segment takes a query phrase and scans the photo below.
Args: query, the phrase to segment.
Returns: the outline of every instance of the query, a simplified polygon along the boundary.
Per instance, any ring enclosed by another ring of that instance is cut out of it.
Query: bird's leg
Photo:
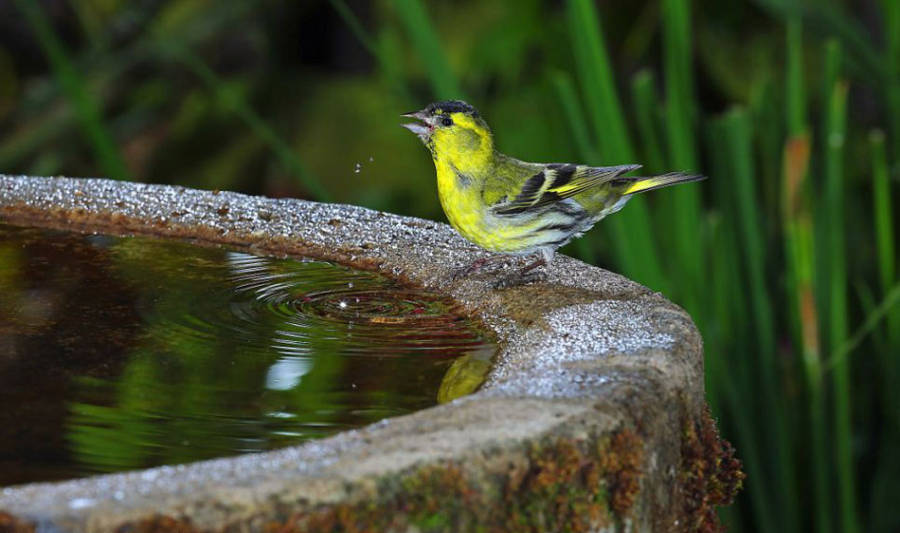
[[[539,258],[528,264],[516,273],[503,279],[497,281],[494,285],[494,289],[500,289],[514,287],[532,282],[539,281],[544,278],[543,274],[538,272],[533,272],[533,270],[539,267],[551,264],[554,254],[554,250],[550,249],[541,249]]]
[[[480,271],[487,265],[499,263],[507,259],[507,256],[503,255],[491,255],[489,256],[483,257],[476,260],[469,265],[455,270],[452,274],[452,279],[457,279],[468,276]]]
[[[476,260],[462,270],[466,275],[474,273],[478,271],[491,261],[492,256],[486,256],[488,257],[483,257]]]
[[[554,255],[554,249],[542,248],[539,251],[540,257],[536,260],[522,268],[519,274],[525,274],[538,267],[546,265],[549,266],[553,259]]]
[[[525,274],[536,268],[547,264],[545,258],[541,257],[536,260],[528,264],[520,270],[519,274]]]

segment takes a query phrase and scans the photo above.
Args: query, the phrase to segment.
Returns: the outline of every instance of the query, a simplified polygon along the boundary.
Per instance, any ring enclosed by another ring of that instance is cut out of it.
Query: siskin
[[[439,199],[451,225],[468,240],[490,251],[519,255],[538,254],[537,260],[525,267],[522,272],[550,263],[557,249],[583,234],[602,218],[621,209],[634,194],[675,184],[699,180],[705,177],[677,172],[650,177],[623,176],[628,172],[638,169],[640,165],[598,167],[561,163],[542,164],[520,161],[495,150],[491,130],[475,108],[461,100],[432,103],[422,110],[402,115],[422,121],[403,125],[418,136],[431,152],[436,169]],[[469,272],[479,268],[486,260],[482,259],[468,268]]]

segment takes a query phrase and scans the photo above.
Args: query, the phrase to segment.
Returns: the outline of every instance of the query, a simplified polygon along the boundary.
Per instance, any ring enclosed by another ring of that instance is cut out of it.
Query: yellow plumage
[[[516,254],[541,253],[541,259],[527,268],[550,262],[555,250],[589,229],[600,219],[622,208],[631,195],[669,185],[702,179],[702,176],[673,173],[650,177],[623,176],[640,165],[597,167],[569,164],[544,164],[524,162],[495,151],[491,130],[473,107],[460,100],[432,103],[423,110],[403,115],[423,121],[404,125],[419,137],[430,150],[435,164],[439,197],[450,224],[467,239],[488,250]]]

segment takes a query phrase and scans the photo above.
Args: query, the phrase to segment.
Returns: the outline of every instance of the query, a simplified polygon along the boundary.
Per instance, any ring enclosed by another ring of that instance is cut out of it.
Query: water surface
[[[430,293],[406,288],[378,275],[323,262],[264,258],[236,251],[147,238],[94,236],[0,225],[0,485],[61,479],[278,448],[434,405],[441,382],[455,358],[489,358],[495,348],[480,327],[459,315],[448,300]],[[457,388],[446,383],[441,395]]]

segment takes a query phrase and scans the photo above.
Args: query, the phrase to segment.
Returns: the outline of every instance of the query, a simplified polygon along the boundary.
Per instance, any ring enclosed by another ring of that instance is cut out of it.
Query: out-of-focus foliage
[[[0,3],[0,171],[36,174],[116,175],[121,160],[130,179],[333,200],[441,220],[430,159],[417,140],[399,127],[399,114],[443,97],[465,97],[490,121],[502,151],[530,160],[605,163],[643,162],[650,171],[693,170],[710,175],[710,181],[647,195],[602,224],[568,250],[585,259],[622,272],[662,291],[692,312],[706,340],[708,394],[726,436],[734,441],[749,474],[744,495],[725,518],[736,530],[890,531],[900,527],[894,501],[900,490],[900,319],[894,213],[900,157],[900,3],[893,0],[640,0],[636,2],[421,0],[254,2],[231,0],[31,2]]]

